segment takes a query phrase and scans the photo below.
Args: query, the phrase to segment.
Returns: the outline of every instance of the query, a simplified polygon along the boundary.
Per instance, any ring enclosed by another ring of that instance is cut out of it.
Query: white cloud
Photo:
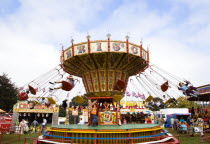
[[[49,44],[47,44],[36,42],[21,35],[14,33],[8,29],[4,28],[0,30],[4,33],[3,37],[1,34],[0,38],[3,41],[0,41],[1,49],[0,57],[1,59],[0,63],[1,67],[1,72],[3,72],[8,73],[11,78],[20,86],[27,83],[32,80],[34,79],[43,73],[48,69],[50,69],[54,67],[58,64],[59,60],[59,53],[54,50],[55,47]]]
[[[187,0],[183,2],[171,1],[172,7],[166,12],[160,15],[157,11],[151,9],[146,1],[124,1],[112,9],[108,8],[116,1],[92,1],[88,0],[72,1],[67,1],[43,0],[42,2],[21,0],[20,7],[13,13],[4,18],[0,19],[0,73],[5,72],[20,86],[26,83],[59,64],[59,57],[60,43],[64,43],[65,47],[70,46],[70,37],[73,36],[75,43],[85,41],[87,32],[89,32],[93,39],[105,39],[108,32],[112,35],[111,39],[124,40],[127,33],[129,32],[131,37],[130,41],[138,44],[143,37],[145,48],[150,43],[151,58],[151,62],[176,75],[193,81],[196,85],[200,85],[209,83],[207,77],[210,70],[207,62],[210,61],[208,46],[210,46],[209,37],[210,26],[209,25],[210,21],[208,18],[210,15],[207,8],[209,4],[205,1],[199,2]],[[185,4],[188,9],[185,17],[179,16],[180,4]],[[102,15],[108,11],[113,11],[107,16]]]
[[[151,62],[155,64],[173,74],[191,81],[197,86],[207,84],[210,82],[207,78],[210,71],[210,67],[207,67],[210,60],[209,54],[209,49],[210,43],[208,39],[210,35],[209,30],[209,26],[210,20],[206,17],[210,17],[206,4],[208,3],[203,3],[202,5],[195,3],[191,4],[186,2],[185,4],[190,10],[182,10],[185,12],[189,12],[183,17],[179,13],[180,7],[179,9],[180,3],[173,2],[175,3],[168,12],[160,16],[156,11],[150,10],[147,4],[141,2],[131,3],[127,3],[123,5],[113,12],[113,16],[110,16],[108,20],[104,21],[103,25],[99,26],[93,30],[95,35],[99,31],[100,34],[101,29],[105,29],[113,34],[112,39],[123,39],[128,31],[131,37],[131,41],[138,44],[141,38],[143,37],[145,46],[150,45],[151,58]],[[203,6],[206,9],[202,9]]]
[[[45,0],[41,2],[35,1],[28,1],[22,0],[19,8],[13,13],[4,18],[0,19],[0,51],[0,61],[1,69],[0,73],[4,72],[9,74],[13,81],[17,83],[18,86],[21,86],[34,79],[43,73],[56,66],[59,64],[60,52],[59,50],[61,49],[60,43],[63,43],[67,45],[66,47],[70,45],[70,36],[77,36],[77,40],[80,40],[82,32],[80,32],[76,29],[80,24],[93,19],[97,11],[101,9],[103,4],[106,3],[105,1],[101,3],[98,2],[94,3],[90,3],[90,1],[64,1],[62,2]],[[94,9],[90,9],[90,7],[95,5],[99,6]],[[85,39],[83,34],[83,39]]]

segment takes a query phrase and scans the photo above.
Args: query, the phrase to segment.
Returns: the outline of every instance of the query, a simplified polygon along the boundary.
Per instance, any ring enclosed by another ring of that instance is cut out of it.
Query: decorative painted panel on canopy
[[[199,93],[201,94],[205,94],[210,93],[210,84],[202,86],[201,86],[197,88]]]
[[[205,85],[198,87],[197,88],[198,93],[199,91],[199,95],[196,97],[189,97],[188,100],[193,101],[210,101],[210,84],[206,85]]]
[[[147,51],[145,51],[142,47],[131,43],[127,43],[123,41],[111,41],[101,40],[103,41],[99,41],[85,42],[74,45],[66,49],[63,53],[64,60],[63,63],[65,70],[71,74],[81,77],[85,73],[91,70],[102,69],[122,70],[124,72],[129,76],[135,75],[143,70],[147,67],[149,59],[149,55]]]
[[[110,42],[106,40],[98,40],[96,41],[84,42],[76,44],[68,48],[64,51],[64,61],[69,58],[77,55],[94,53],[109,52],[125,53],[129,53],[137,56],[142,57],[147,61],[149,60],[148,53],[147,51],[143,49],[141,45],[137,45],[132,43],[128,43],[124,41],[110,41]]]
[[[30,109],[30,103],[29,105],[27,101],[20,101],[22,102],[17,102],[13,107],[13,112],[24,112],[28,113],[26,112],[33,113],[52,113],[57,112],[59,111],[59,107],[58,106],[57,108],[55,104],[52,104],[48,107],[47,107],[43,104],[37,105],[32,109]]]
[[[77,44],[73,44],[72,40],[72,46],[63,51],[62,56],[61,55],[63,69],[68,73],[77,76],[82,77],[87,93],[92,92],[104,92],[117,91],[124,92],[126,88],[127,83],[129,76],[137,74],[143,71],[147,68],[149,60],[149,52],[143,49],[142,45],[138,45],[131,43],[127,41],[118,41],[102,40],[92,41],[88,40],[89,41]]]

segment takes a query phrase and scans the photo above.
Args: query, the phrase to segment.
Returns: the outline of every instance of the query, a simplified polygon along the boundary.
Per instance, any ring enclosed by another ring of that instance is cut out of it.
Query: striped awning
[[[173,113],[176,115],[191,115],[191,113]]]

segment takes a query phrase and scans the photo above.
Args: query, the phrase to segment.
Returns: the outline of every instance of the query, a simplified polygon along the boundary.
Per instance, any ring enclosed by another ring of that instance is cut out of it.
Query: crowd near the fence
[[[38,123],[38,121],[36,119],[32,122],[31,123],[26,119],[27,120],[23,119],[22,120],[21,122],[17,122],[16,124],[15,133],[24,134],[30,134],[40,132],[44,132],[44,130],[47,124],[47,120],[44,118],[43,117],[43,121],[42,123]]]
[[[172,127],[172,129],[177,130],[177,132],[182,133],[186,133],[188,132],[191,137],[195,136],[195,134],[199,134],[202,138],[204,135],[204,131],[205,131],[209,129],[210,120],[209,122],[210,119],[206,117],[204,117],[204,120],[202,115],[190,115],[186,120],[182,117],[179,119],[175,119],[171,118],[170,122]]]

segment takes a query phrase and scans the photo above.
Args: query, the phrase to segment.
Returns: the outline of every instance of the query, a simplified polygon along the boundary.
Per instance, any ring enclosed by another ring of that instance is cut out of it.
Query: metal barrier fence
[[[210,142],[210,136],[208,136],[206,137],[200,138],[200,143],[203,144],[209,144]]]
[[[34,144],[38,144],[43,142],[44,143],[49,143],[53,141],[52,140],[54,141],[53,142],[58,142],[72,144],[72,141],[70,140],[62,140],[54,139],[43,139],[39,140],[38,138],[25,138],[24,140],[24,144],[28,144],[30,143],[27,143],[27,140],[32,140],[30,144]]]

